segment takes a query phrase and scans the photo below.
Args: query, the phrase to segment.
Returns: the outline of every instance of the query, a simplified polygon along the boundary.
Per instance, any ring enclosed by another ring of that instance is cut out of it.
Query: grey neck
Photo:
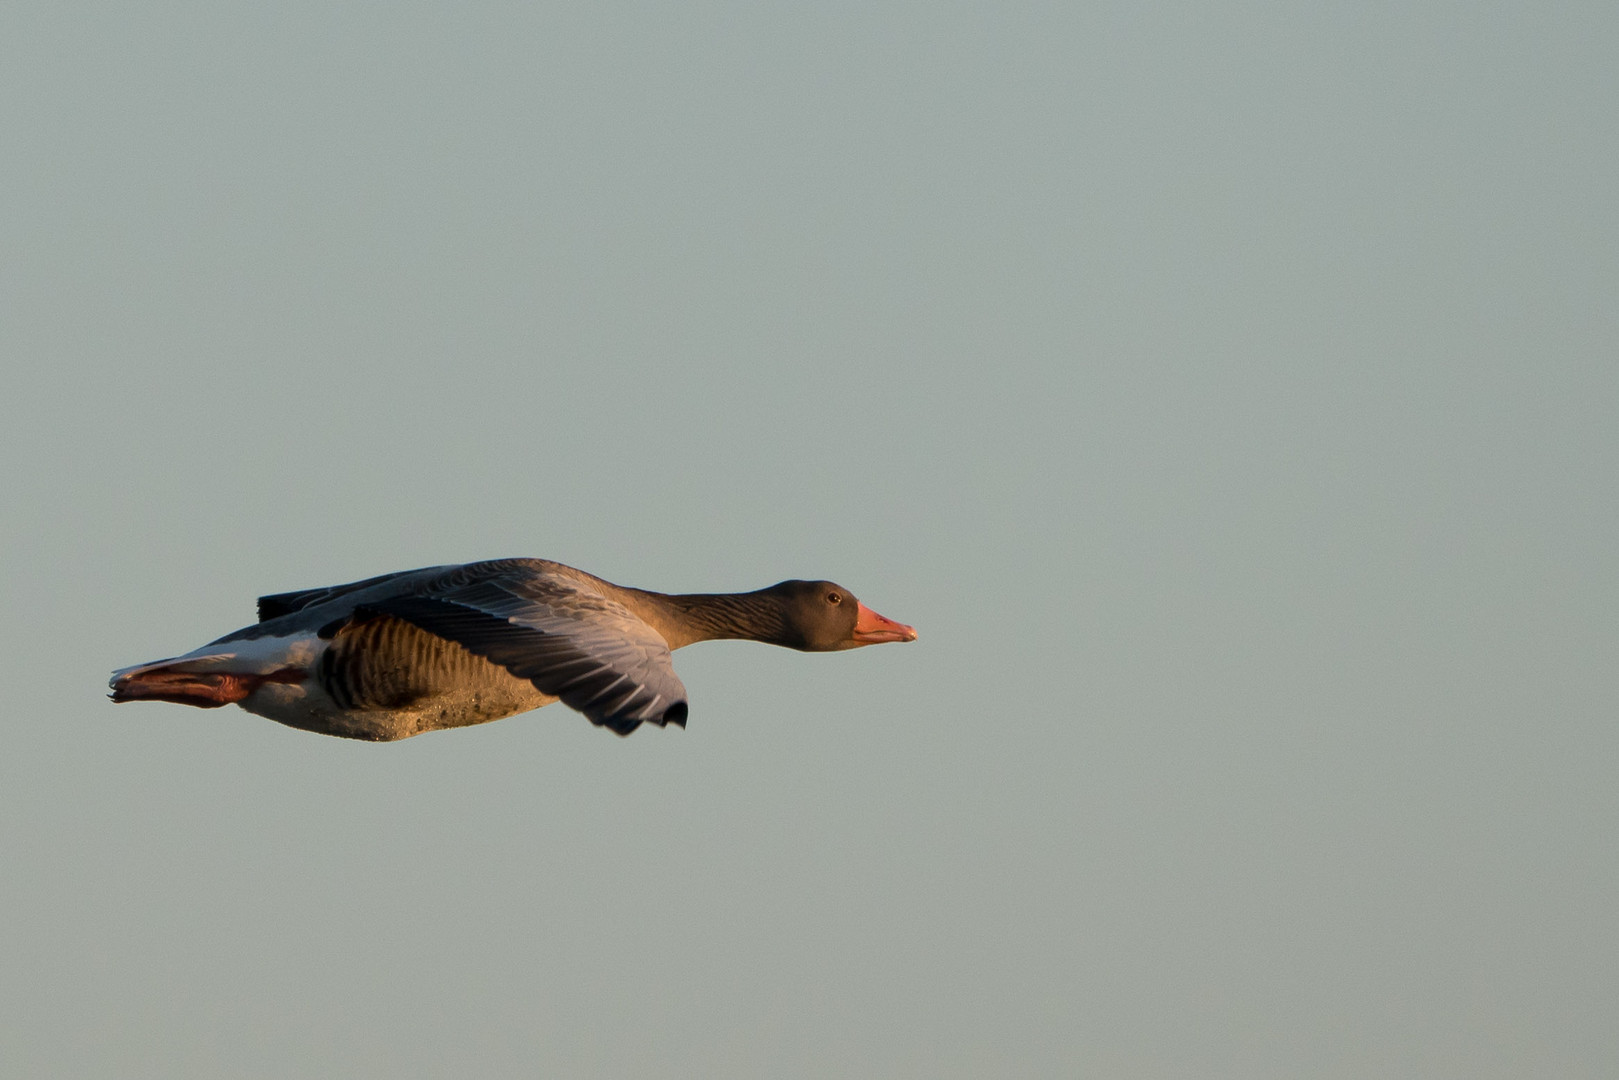
[[[767,590],[745,593],[671,595],[627,588],[626,604],[663,636],[672,650],[704,640],[737,639],[753,640],[791,647],[795,639],[788,626],[781,600]]]

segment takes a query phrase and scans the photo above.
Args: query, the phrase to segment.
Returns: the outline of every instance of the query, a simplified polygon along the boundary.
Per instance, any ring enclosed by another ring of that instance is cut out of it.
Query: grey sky
[[[1619,604],[1619,15],[1601,4],[472,4],[9,4],[0,9],[0,668],[8,699],[0,796],[0,1072],[73,1077],[1601,1077],[1619,1074],[1616,608]],[[561,708],[380,747],[298,733],[239,711],[106,703],[109,669],[187,650],[252,619],[254,596],[427,564],[509,555],[555,557],[629,586],[709,591],[826,575],[920,632],[919,643],[822,657],[725,642],[680,652],[691,729],[614,738]]]

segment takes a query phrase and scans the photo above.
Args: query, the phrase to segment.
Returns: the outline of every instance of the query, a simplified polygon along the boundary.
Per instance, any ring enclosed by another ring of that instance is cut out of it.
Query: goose
[[[879,615],[832,581],[789,580],[752,592],[725,594],[667,594],[620,586],[549,559],[519,558],[439,566],[387,574],[343,585],[259,597],[257,622],[181,656],[120,669],[110,679],[112,702],[154,700],[210,708],[231,704],[296,729],[361,740],[392,741],[431,731],[485,723],[560,701],[624,737],[644,723],[686,726],[687,692],[673,669],[671,651],[705,639],[746,639],[817,653],[916,639],[915,629]]]

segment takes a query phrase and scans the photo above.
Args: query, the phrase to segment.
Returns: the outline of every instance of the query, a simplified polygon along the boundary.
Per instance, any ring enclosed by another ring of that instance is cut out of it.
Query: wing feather
[[[345,595],[384,584],[395,579],[421,573],[421,571],[406,571],[386,574],[348,584],[260,596],[257,601],[258,620],[262,622],[341,598]]]
[[[566,580],[517,578],[513,580],[486,580],[454,585],[427,595],[381,597],[365,601],[360,610],[391,615],[452,641],[526,679],[543,693],[555,695],[597,724],[626,735],[644,722],[684,724],[687,712],[685,688],[675,674],[667,644],[654,630],[615,600]]]

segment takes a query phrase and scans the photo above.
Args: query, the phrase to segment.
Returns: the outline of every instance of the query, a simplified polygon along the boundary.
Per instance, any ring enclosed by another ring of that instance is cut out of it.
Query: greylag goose
[[[339,586],[260,597],[257,622],[182,656],[121,669],[111,678],[112,701],[157,700],[209,708],[232,704],[294,728],[349,738],[388,742],[432,730],[486,723],[561,700],[599,725],[626,736],[644,722],[685,725],[688,708],[685,688],[673,670],[671,650],[706,639],[749,639],[806,651],[836,651],[877,643],[916,640],[913,628],[882,617],[832,582],[790,580],[751,593],[674,595],[622,587],[565,565],[541,559],[507,559],[398,572]]]

